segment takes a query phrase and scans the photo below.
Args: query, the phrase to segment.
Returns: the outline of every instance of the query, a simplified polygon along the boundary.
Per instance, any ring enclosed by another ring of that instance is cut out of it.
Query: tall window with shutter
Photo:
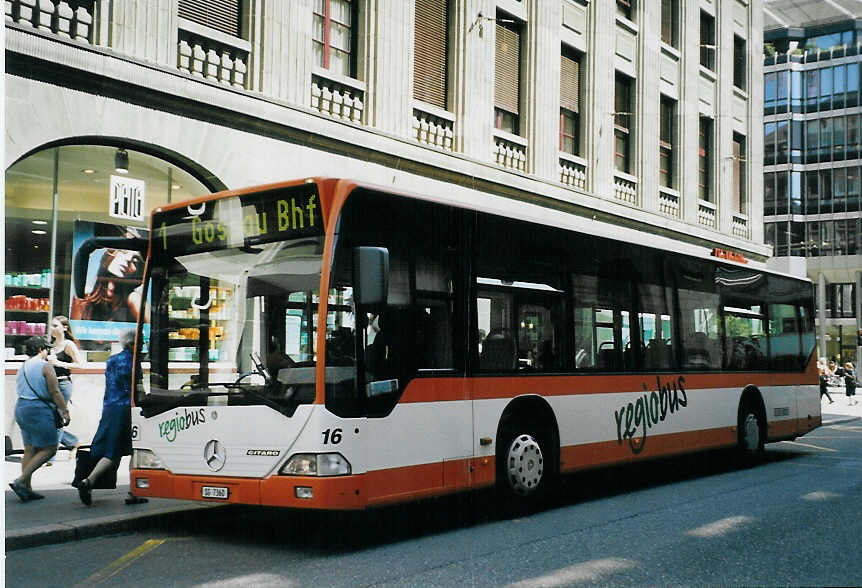
[[[678,0],[661,0],[661,40],[666,44],[678,48],[679,26],[679,9]]]
[[[746,213],[747,203],[747,198],[745,186],[746,168],[746,140],[744,136],[737,133],[733,133],[733,140],[732,144],[733,182],[732,188],[735,211],[741,213]]]
[[[743,90],[747,90],[746,81],[746,77],[747,73],[746,68],[747,52],[745,39],[738,36],[734,35],[734,50],[733,55],[734,59],[733,66],[733,85]]]
[[[571,155],[580,155],[580,95],[581,89],[580,78],[581,58],[578,52],[564,47],[561,55],[560,106],[560,150]]]
[[[240,37],[242,32],[240,24],[242,0],[178,0],[178,16],[234,37]]]
[[[622,172],[631,173],[631,156],[632,130],[631,125],[634,107],[632,89],[634,80],[618,72],[615,79],[614,112],[614,129],[615,169]]]
[[[352,0],[315,0],[315,5],[313,17],[313,49],[316,65],[329,70],[334,73],[354,78],[356,74],[355,26],[356,20],[356,2]]]
[[[448,58],[448,0],[415,0],[414,57],[414,73],[413,98],[447,110]]]
[[[701,11],[700,16],[700,64],[710,70],[715,72],[715,56],[717,52],[715,32],[715,20],[713,16]]]
[[[516,134],[520,133],[519,116],[520,86],[520,25],[498,12],[495,26],[496,34],[495,57],[495,86],[494,90],[495,118],[495,128]]]
[[[699,124],[699,156],[698,195],[701,200],[712,202],[712,147],[713,123],[712,119],[705,117],[700,117]]]
[[[662,96],[660,102],[659,159],[660,165],[659,169],[660,185],[668,188],[675,188],[674,150],[676,130],[676,102],[669,98]]]

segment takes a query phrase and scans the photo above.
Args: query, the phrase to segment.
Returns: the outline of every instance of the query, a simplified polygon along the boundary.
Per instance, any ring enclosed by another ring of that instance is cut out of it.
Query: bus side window
[[[782,370],[794,370],[805,369],[815,346],[812,292],[810,284],[796,282],[780,276],[768,276],[769,291],[775,301],[768,308],[770,353],[770,368]]]
[[[573,298],[575,322],[574,346],[573,350],[575,367],[581,369],[594,368],[611,371],[617,371],[633,368],[635,364],[632,337],[632,321],[630,283],[625,281],[580,274],[574,274],[573,279]]]
[[[769,309],[770,366],[774,369],[797,369],[800,364],[801,349],[800,322],[797,314],[798,306],[789,304],[770,304]]]
[[[554,296],[543,302],[520,304],[518,311],[518,318],[516,324],[518,332],[517,343],[519,368],[543,372],[554,372],[560,368],[560,359],[557,352],[558,344],[557,338],[562,331],[562,298]]]
[[[517,367],[517,359],[514,339],[510,328],[513,316],[513,303],[511,294],[500,292],[479,292],[477,296],[477,305],[478,323],[481,331],[488,333],[480,342],[479,363],[479,370],[488,372],[511,371]]]
[[[453,319],[454,293],[453,266],[456,260],[440,243],[446,243],[448,238],[444,231],[448,226],[443,219],[437,219],[440,227],[424,245],[417,245],[415,269],[415,340],[416,368],[421,369],[454,369]]]
[[[416,306],[416,343],[417,365],[418,369],[445,369],[454,367],[452,337],[452,322],[449,302],[446,300],[418,298]]]
[[[640,340],[643,345],[643,368],[648,369],[670,369],[674,365],[672,317],[671,296],[669,290],[654,284],[639,284],[638,289],[639,302],[638,325],[640,332]]]
[[[721,354],[719,340],[719,323],[718,294],[684,288],[679,288],[678,293],[680,312],[680,334],[683,359],[683,367],[691,369],[704,370],[718,369],[721,364]]]
[[[766,369],[768,365],[764,308],[758,304],[744,304],[737,302],[732,306],[724,305],[725,350],[725,369]]]

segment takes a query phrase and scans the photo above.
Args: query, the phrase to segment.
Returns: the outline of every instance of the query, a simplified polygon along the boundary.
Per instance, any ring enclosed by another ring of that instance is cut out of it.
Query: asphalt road
[[[862,585],[862,422],[821,428],[795,442],[769,445],[765,463],[753,468],[738,468],[731,454],[722,451],[586,473],[564,479],[560,492],[539,510],[526,514],[501,513],[501,505],[485,492],[356,514],[327,514],[244,508],[226,509],[135,533],[17,551],[6,554],[7,586],[131,585],[140,586],[445,586],[694,585]]]

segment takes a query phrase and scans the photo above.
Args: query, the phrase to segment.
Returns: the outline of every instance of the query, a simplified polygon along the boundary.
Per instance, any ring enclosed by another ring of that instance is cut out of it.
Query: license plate
[[[202,486],[202,498],[228,499],[229,495],[229,489],[226,487]]]

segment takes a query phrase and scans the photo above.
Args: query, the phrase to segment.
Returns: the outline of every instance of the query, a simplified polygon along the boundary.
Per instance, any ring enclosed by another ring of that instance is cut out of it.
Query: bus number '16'
[[[342,428],[336,428],[334,429],[327,429],[322,432],[323,438],[323,444],[325,445],[331,442],[333,444],[339,444],[342,439]]]

